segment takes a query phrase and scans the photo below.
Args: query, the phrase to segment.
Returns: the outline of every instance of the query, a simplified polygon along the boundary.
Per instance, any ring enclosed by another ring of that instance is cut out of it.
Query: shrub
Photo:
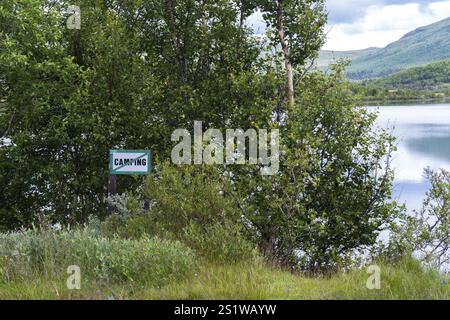
[[[395,149],[393,136],[386,130],[374,130],[376,115],[365,109],[356,106],[354,99],[346,90],[346,82],[342,75],[343,71],[337,65],[329,76],[316,72],[308,73],[300,84],[295,106],[287,110],[286,119],[280,125],[280,166],[277,175],[263,177],[255,173],[256,168],[249,168],[247,174],[235,174],[242,206],[252,234],[264,254],[276,263],[310,273],[332,272],[340,267],[348,255],[354,251],[373,246],[380,232],[397,215],[396,206],[391,200],[393,171],[390,166],[391,152]]]
[[[103,235],[134,239],[138,239],[144,236],[155,236],[167,239],[182,241],[197,252],[200,256],[214,262],[224,262],[231,263],[255,258],[255,246],[244,237],[243,224],[235,203],[228,191],[230,187],[228,182],[215,167],[197,167],[191,166],[179,167],[166,163],[158,167],[157,174],[149,178],[144,188],[144,196],[151,204],[150,208],[146,213],[140,208],[132,210],[120,210],[103,223],[101,228]],[[123,199],[120,203],[140,203],[129,194],[128,199]]]
[[[400,219],[391,224],[391,237],[389,243],[379,248],[377,254],[389,260],[396,260],[403,256],[413,254],[421,261],[427,265],[436,268],[448,268],[450,260],[450,172],[443,169],[437,172],[427,167],[424,172],[431,185],[431,187],[426,196],[421,209],[411,214],[404,212]]]
[[[107,237],[111,238],[115,237],[127,239],[140,239],[143,237],[157,237],[165,239],[175,239],[176,237],[169,232],[165,232],[164,229],[154,216],[150,212],[145,214],[133,214],[125,216],[114,214],[101,223],[100,230],[101,234]]]
[[[205,229],[201,228],[198,224],[193,223],[186,228],[185,227],[183,237],[186,244],[196,251],[200,255],[216,262],[228,264],[244,261],[255,261],[257,258],[257,253],[254,245],[242,236],[242,227],[236,224],[227,223],[221,224],[216,223],[209,226]]]
[[[193,222],[198,224],[203,227],[218,222],[228,221],[233,222],[240,222],[240,216],[233,198],[227,195],[231,188],[229,179],[219,171],[217,167],[205,165],[201,166],[176,166],[166,162],[157,168],[157,174],[147,180],[144,189],[144,195],[151,204],[152,213],[168,230],[176,232],[188,226]]]
[[[137,282],[143,285],[160,286],[166,284],[175,279],[182,279],[192,273],[195,265],[195,257],[192,251],[181,243],[155,239],[144,238],[140,240],[110,239],[100,236],[94,231],[88,229],[67,231],[34,230],[5,234],[0,234],[0,253],[1,257],[0,270],[4,280],[9,281],[32,277],[48,277],[52,278],[65,275],[68,267],[75,264],[80,267],[82,277],[102,282]]]

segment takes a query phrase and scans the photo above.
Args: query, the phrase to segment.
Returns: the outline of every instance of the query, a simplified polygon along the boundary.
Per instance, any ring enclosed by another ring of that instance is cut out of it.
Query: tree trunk
[[[280,42],[282,49],[285,61],[285,65],[287,81],[286,83],[287,89],[287,97],[290,105],[293,106],[295,102],[294,89],[294,82],[293,67],[289,59],[289,47],[287,42],[286,42],[284,29],[283,18],[283,7],[282,9],[283,0],[278,0],[277,15],[277,31]]]
[[[241,30],[244,26],[245,22],[244,3],[244,0],[241,0],[240,5],[240,28]]]
[[[290,106],[293,106],[295,102],[294,94],[294,90],[293,67],[291,63],[287,60],[286,60],[285,64],[287,75],[287,93],[288,99]]]
[[[260,245],[260,249],[263,255],[266,259],[266,260],[272,262],[270,263],[274,263],[275,259],[274,248],[274,244],[273,235],[270,234],[265,236],[263,241]]]

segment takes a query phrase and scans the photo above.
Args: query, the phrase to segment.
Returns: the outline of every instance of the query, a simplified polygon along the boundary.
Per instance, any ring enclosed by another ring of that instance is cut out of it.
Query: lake
[[[409,211],[420,208],[426,192],[430,188],[423,176],[423,169],[428,166],[434,169],[443,168],[450,171],[450,104],[434,104],[432,105],[390,106],[370,107],[369,110],[378,110],[379,116],[376,126],[392,128],[393,134],[397,137],[398,149],[393,156],[393,165],[396,175],[394,189],[394,195],[401,203],[405,203]]]

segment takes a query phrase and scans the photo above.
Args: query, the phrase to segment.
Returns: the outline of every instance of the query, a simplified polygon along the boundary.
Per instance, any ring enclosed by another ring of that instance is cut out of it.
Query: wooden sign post
[[[116,193],[116,175],[114,174],[110,174],[109,177],[108,196],[109,197],[114,197]],[[112,213],[113,208],[111,204],[108,204],[108,215],[111,215]]]

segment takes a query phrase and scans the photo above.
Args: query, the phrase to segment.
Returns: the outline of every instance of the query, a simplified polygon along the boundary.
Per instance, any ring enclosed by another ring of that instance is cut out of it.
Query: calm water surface
[[[393,164],[396,175],[395,185],[394,189],[396,198],[407,205],[409,211],[419,208],[429,187],[423,176],[423,169],[428,166],[434,169],[443,168],[450,171],[450,104],[434,105],[394,106],[371,107],[370,110],[378,110],[379,114],[377,125],[384,128],[390,127],[397,138],[398,148],[394,155]]]

